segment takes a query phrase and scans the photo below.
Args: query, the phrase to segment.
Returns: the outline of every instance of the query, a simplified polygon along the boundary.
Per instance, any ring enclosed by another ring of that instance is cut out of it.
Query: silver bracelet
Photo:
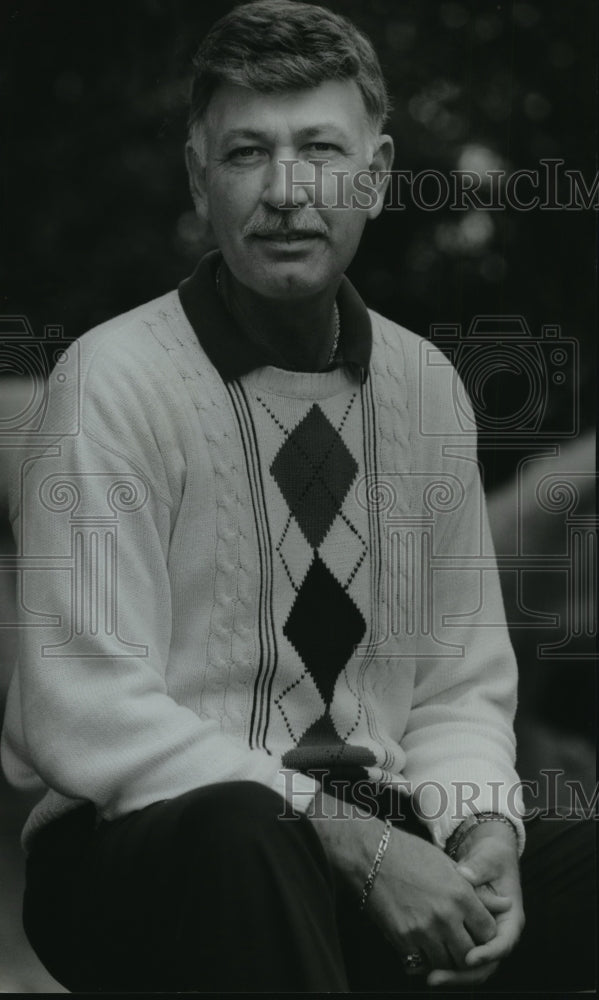
[[[367,878],[362,892],[359,909],[363,910],[374,883],[379,870],[388,845],[392,828],[391,820],[387,819],[385,823],[385,828],[378,846],[372,867]]]
[[[474,813],[463,821],[448,839],[445,849],[446,853],[450,858],[454,859],[460,847],[467,836],[474,827],[486,822],[501,822],[508,825],[514,834],[517,843],[518,839],[517,831],[511,820],[506,816],[502,814],[492,812]]]

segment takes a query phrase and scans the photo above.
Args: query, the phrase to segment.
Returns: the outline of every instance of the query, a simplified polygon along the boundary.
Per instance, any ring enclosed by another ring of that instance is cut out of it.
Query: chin
[[[265,297],[281,299],[296,299],[307,298],[316,295],[321,292],[327,287],[327,282],[315,282],[313,278],[307,277],[303,280],[294,275],[286,275],[285,277],[277,279],[276,281],[264,282],[262,289],[260,291]]]
[[[250,287],[263,296],[271,298],[306,298],[320,293],[339,278],[328,273],[319,273],[317,269],[306,265],[282,264],[277,263],[264,270],[251,281]]]

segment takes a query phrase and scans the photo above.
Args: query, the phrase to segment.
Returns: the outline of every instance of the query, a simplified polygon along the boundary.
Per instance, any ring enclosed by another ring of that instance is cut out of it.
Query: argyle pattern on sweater
[[[359,505],[357,485],[372,464],[372,455],[364,454],[363,413],[367,391],[348,379],[341,390],[317,401],[295,397],[253,386],[251,378],[231,383],[230,392],[244,444],[256,521],[260,526],[261,570],[264,582],[261,616],[261,660],[254,685],[250,744],[254,746],[289,745],[282,758],[284,766],[303,772],[321,768],[336,776],[367,777],[366,767],[376,764],[375,754],[354,735],[364,721],[363,701],[360,693],[361,663],[354,651],[364,641],[371,620],[369,576],[371,548],[367,512]],[[273,594],[277,611],[273,614]]]

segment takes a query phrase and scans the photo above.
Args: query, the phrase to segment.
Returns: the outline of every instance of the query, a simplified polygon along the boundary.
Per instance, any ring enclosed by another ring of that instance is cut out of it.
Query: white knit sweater
[[[507,632],[472,435],[461,433],[456,417],[455,380],[441,353],[416,336],[373,313],[373,348],[369,376],[364,385],[346,369],[303,374],[265,366],[226,386],[204,353],[174,291],[85,334],[51,375],[48,409],[42,431],[21,458],[10,510],[21,562],[17,592],[21,626],[19,663],[11,683],[2,746],[3,769],[15,785],[45,792],[24,829],[24,845],[41,825],[87,799],[108,819],[214,781],[252,779],[276,789],[305,811],[319,783],[299,768],[355,763],[372,781],[399,782],[416,794],[436,842],[441,846],[467,813],[455,801],[460,792],[480,810],[502,811],[515,818],[523,845],[514,762],[515,663]],[[330,458],[305,455],[324,437],[330,442]]]

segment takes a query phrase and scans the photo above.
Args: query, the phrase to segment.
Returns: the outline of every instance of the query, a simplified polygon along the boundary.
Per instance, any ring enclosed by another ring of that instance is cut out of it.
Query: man
[[[187,160],[195,207],[218,247],[178,289],[86,334],[52,379],[43,445],[24,459],[13,517],[21,554],[21,648],[4,731],[3,764],[13,782],[46,791],[23,831],[28,860],[23,922],[37,954],[60,981],[74,990],[331,991],[490,984],[522,934],[523,914],[518,862],[524,844],[512,733],[516,679],[475,460],[442,430],[454,401],[444,382],[422,381],[421,340],[367,309],[344,276],[367,222],[381,212],[394,144],[382,131],[388,105],[378,62],[369,43],[349,22],[317,6],[261,0],[237,8],[214,26],[196,56]],[[339,179],[369,178],[368,198],[338,205]],[[416,587],[418,568],[430,543],[445,568]],[[438,422],[440,436],[421,434],[418,412],[426,405]],[[517,974],[532,981],[542,951],[530,949]]]

